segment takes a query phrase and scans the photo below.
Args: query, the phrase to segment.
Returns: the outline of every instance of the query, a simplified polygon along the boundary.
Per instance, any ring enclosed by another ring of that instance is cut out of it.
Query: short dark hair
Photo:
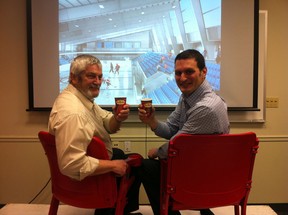
[[[197,63],[197,65],[200,71],[204,69],[206,67],[205,62],[204,56],[198,51],[194,49],[188,49],[180,53],[176,56],[174,64],[175,62],[175,65],[177,60],[188,59],[195,59],[195,60]]]

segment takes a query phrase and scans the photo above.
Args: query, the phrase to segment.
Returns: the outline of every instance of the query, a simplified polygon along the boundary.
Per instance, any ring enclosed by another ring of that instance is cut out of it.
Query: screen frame
[[[35,107],[34,102],[34,89],[33,85],[34,81],[33,72],[33,54],[32,21],[33,17],[32,16],[32,0],[26,0],[27,22],[27,44],[28,66],[28,95],[29,99],[27,111],[50,111],[52,107]],[[258,96],[258,60],[259,52],[258,54],[259,42],[259,0],[254,0],[254,42],[253,65],[253,103],[252,107],[228,107],[228,111],[236,112],[243,111],[259,111]],[[173,105],[166,105],[164,106],[160,105],[156,105],[157,109],[158,110],[166,112],[166,111],[170,111],[174,110],[177,104]],[[111,110],[113,105],[99,105],[105,109]],[[131,106],[131,111],[137,111],[137,106]]]

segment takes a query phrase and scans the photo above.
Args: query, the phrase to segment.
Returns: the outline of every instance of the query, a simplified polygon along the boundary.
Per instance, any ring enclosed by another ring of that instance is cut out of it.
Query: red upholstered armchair
[[[211,135],[197,135],[181,134],[176,137],[169,143],[168,156],[167,160],[161,160],[161,215],[168,215],[168,206],[173,210],[182,210],[211,208],[232,205],[234,206],[235,215],[239,215],[239,206],[241,206],[241,215],[245,215],[248,197],[252,182],[252,173],[259,142],[255,134],[251,132],[239,134]]]
[[[49,163],[51,177],[52,193],[52,198],[49,211],[49,215],[56,215],[58,210],[59,202],[81,208],[115,208],[115,215],[122,215],[126,202],[126,193],[135,178],[129,177],[124,176],[122,177],[119,189],[117,188],[115,175],[112,173],[108,173],[95,176],[87,177],[81,181],[74,180],[62,174],[59,169],[56,152],[55,140],[54,136],[44,131],[39,131],[38,136],[43,147]],[[98,138],[94,137],[88,147],[88,155],[101,159],[109,159],[105,144]],[[141,155],[136,154],[126,160],[130,166],[136,166],[141,164],[142,159]],[[127,175],[129,173],[130,167],[128,169]]]

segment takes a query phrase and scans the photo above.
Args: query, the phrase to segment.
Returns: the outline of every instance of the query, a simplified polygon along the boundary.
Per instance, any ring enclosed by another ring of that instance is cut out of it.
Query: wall
[[[0,0],[0,24],[1,28],[0,41],[0,59],[1,71],[0,98],[1,102],[0,113],[0,203],[28,203],[39,192],[49,179],[49,172],[46,158],[37,138],[38,130],[46,130],[49,112],[27,112],[28,103],[26,25],[26,5],[25,0]],[[232,133],[255,131],[260,139],[260,149],[257,155],[253,178],[253,186],[249,200],[250,203],[288,203],[288,169],[287,165],[288,137],[287,123],[288,115],[288,101],[287,88],[288,72],[285,63],[287,59],[287,46],[288,30],[286,22],[288,15],[287,11],[288,5],[288,0],[278,0],[276,5],[272,0],[260,0],[260,10],[268,10],[268,44],[266,92],[266,96],[279,98],[279,108],[271,108],[266,110],[266,124],[258,124],[232,123],[231,128]],[[137,122],[125,123],[120,133],[112,136],[114,143],[122,147],[124,141],[129,140],[132,144],[132,150],[146,154],[146,148],[161,144],[163,140],[154,136],[145,126]],[[48,203],[50,199],[50,187],[48,186],[39,197],[35,199],[33,203]]]

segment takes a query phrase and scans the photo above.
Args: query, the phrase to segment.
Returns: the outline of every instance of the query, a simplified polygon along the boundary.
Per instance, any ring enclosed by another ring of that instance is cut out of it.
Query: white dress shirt
[[[86,155],[87,148],[93,136],[96,136],[103,140],[106,146],[110,159],[112,156],[112,144],[110,136],[109,123],[110,120],[113,115],[112,113],[103,109],[87,98],[70,83],[67,88],[58,96],[54,103],[49,119],[48,129],[51,134],[55,135],[57,154],[60,171],[65,175],[77,180],[81,180],[90,175],[96,170],[99,164],[99,160]]]

